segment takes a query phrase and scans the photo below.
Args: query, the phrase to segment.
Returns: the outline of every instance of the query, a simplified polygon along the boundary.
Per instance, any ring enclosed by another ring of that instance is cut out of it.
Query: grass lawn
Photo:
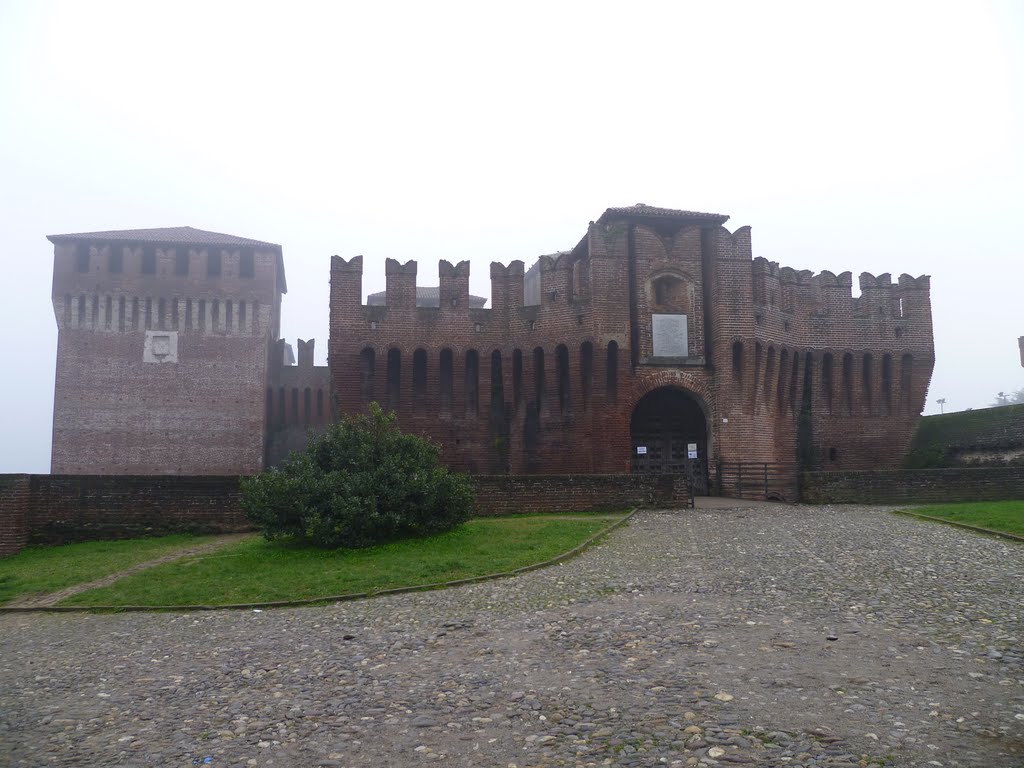
[[[110,586],[74,595],[62,605],[210,605],[307,599],[434,583],[507,571],[543,561],[570,550],[622,515],[542,516],[475,518],[454,531],[423,539],[407,540],[359,550],[324,550],[300,547],[284,542],[267,542],[258,535],[205,555],[181,559],[123,579]]]
[[[37,546],[29,547],[14,555],[0,560],[0,605],[27,594],[53,592],[78,583],[87,582],[130,567],[142,561],[154,559],[173,551],[208,541],[211,537],[182,534],[162,537],[129,540],[82,542],[60,546]]]
[[[1013,501],[960,503],[935,505],[915,508],[912,512],[946,519],[1024,536],[1024,500]]]

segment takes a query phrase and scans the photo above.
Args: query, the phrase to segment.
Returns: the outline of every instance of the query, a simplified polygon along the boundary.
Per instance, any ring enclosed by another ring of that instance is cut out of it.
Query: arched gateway
[[[708,493],[708,436],[707,421],[701,406],[694,397],[683,390],[672,387],[663,387],[652,391],[639,400],[634,409],[630,424],[634,472],[661,472],[684,473],[690,478],[694,494],[703,495]]]

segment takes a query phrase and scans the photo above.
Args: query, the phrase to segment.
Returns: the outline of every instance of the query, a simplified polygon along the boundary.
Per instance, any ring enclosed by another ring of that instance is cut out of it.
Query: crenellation
[[[439,292],[438,297],[439,304],[442,314],[453,312],[466,313],[469,308],[469,288],[470,264],[468,260],[460,261],[455,266],[446,260],[441,260],[438,265]]]
[[[386,288],[386,305],[389,309],[398,310],[411,310],[416,308],[416,287],[417,265],[416,260],[410,260],[403,264],[394,259],[388,258],[385,262]]]

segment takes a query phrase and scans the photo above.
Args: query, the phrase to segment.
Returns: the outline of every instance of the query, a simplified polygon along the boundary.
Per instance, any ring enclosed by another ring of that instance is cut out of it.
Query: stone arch
[[[695,493],[702,495],[708,493],[708,469],[712,444],[712,423],[706,399],[676,381],[658,386],[652,381],[642,388],[645,392],[636,391],[630,412],[630,447],[632,464],[634,472],[656,472],[681,473],[686,475]]]

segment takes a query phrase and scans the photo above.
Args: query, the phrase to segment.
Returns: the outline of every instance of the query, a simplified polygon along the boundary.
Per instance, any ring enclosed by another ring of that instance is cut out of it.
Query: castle
[[[752,256],[749,227],[728,232],[724,215],[638,206],[606,209],[573,249],[542,257],[528,271],[521,261],[491,265],[491,304],[469,293],[469,263],[440,262],[437,288],[417,287],[417,263],[386,261],[386,291],[362,301],[362,257],[332,257],[328,368],[314,367],[311,344],[300,343],[297,367],[279,336],[280,298],[286,289],[281,247],[187,228],[56,236],[53,302],[59,330],[52,471],[56,472],[155,474],[251,474],[302,445],[306,430],[377,401],[397,414],[401,428],[436,439],[449,466],[474,472],[524,474],[686,472],[700,493],[718,464],[745,462],[847,470],[899,465],[925,400],[934,360],[928,277],[860,274],[860,297],[852,297],[852,275],[799,271]]]

